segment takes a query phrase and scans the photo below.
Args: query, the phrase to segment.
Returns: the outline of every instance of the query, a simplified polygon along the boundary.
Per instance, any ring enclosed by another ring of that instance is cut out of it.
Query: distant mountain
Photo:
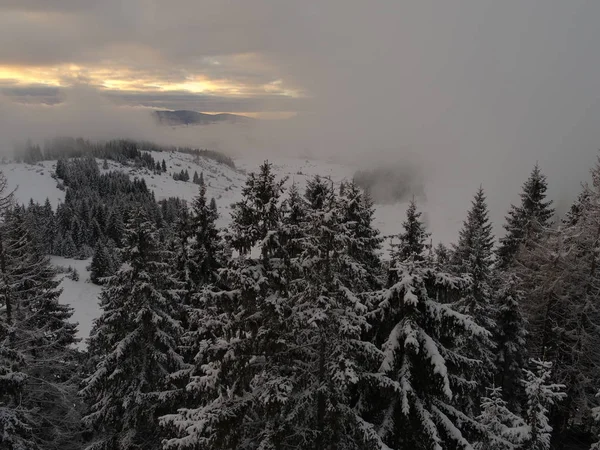
[[[245,116],[226,113],[214,114],[201,113],[199,112],[188,110],[177,110],[173,111],[167,110],[160,110],[158,111],[154,111],[153,114],[160,124],[173,126],[174,125],[203,125],[219,123],[234,123],[232,124],[248,123],[254,121],[255,119]]]

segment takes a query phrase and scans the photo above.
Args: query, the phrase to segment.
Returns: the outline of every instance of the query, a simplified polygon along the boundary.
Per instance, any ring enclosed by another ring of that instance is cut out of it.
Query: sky
[[[465,195],[484,185],[492,207],[501,211],[517,200],[520,186],[537,160],[548,177],[555,202],[563,209],[573,198],[600,148],[600,26],[600,3],[596,0],[396,0],[302,0],[125,0],[0,0],[0,143],[33,134],[37,136],[57,130],[95,136],[123,134],[157,137],[139,111],[156,108],[239,113],[265,118],[287,118],[243,133],[221,128],[176,137],[190,143],[209,142],[233,153],[257,147],[274,151],[302,152],[375,163],[419,161],[427,175],[450,193]]]

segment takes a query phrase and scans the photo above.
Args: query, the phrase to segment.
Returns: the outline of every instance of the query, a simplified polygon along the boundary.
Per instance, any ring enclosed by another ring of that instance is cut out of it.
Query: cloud
[[[187,136],[156,136],[161,139],[204,140],[238,152],[246,148],[282,152],[311,152],[365,163],[416,160],[424,167],[425,176],[450,198],[461,198],[455,208],[466,211],[470,197],[482,182],[487,191],[494,220],[499,221],[511,202],[518,201],[520,186],[537,160],[550,179],[550,194],[561,204],[568,204],[593,161],[600,142],[600,59],[598,54],[600,2],[549,0],[516,0],[394,1],[326,0],[318,2],[267,0],[182,0],[82,1],[6,0],[0,7],[0,64],[41,71],[62,86],[84,81],[96,85],[100,79],[119,78],[127,85],[119,91],[110,85],[95,93],[92,106],[90,94],[60,89],[65,101],[56,107],[55,118],[42,118],[49,108],[1,107],[26,122],[11,121],[14,128],[31,132],[73,129],[88,133],[123,133],[156,135],[131,106],[182,107],[203,110],[295,110],[301,113],[292,120],[241,132],[214,128],[202,132],[186,130]],[[166,84],[213,83],[205,92],[165,91],[151,85],[153,81]],[[9,86],[5,96],[49,99],[41,91],[16,91]]]

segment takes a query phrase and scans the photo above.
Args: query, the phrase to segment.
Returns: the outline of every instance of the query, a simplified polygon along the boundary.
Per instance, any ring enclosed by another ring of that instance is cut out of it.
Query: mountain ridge
[[[190,110],[157,110],[152,113],[154,117],[160,124],[172,126],[179,125],[205,125],[222,123],[235,124],[240,124],[251,123],[257,119],[246,116],[228,113],[209,114]]]

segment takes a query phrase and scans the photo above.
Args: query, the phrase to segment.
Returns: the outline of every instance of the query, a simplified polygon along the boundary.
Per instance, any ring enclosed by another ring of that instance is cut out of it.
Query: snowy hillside
[[[240,172],[209,159],[196,158],[188,153],[152,153],[158,160],[165,159],[168,172],[157,175],[146,169],[134,169],[108,160],[109,170],[118,170],[126,172],[131,176],[144,178],[149,188],[154,191],[157,200],[170,197],[179,197],[191,201],[197,193],[197,187],[194,183],[173,180],[172,173],[187,169],[191,176],[196,171],[203,174],[207,187],[207,197],[215,197],[219,210],[221,228],[228,225],[230,218],[230,205],[241,198],[241,192],[246,176],[243,172],[250,172],[257,169],[262,162],[263,158],[238,158],[235,162]],[[0,166],[8,178],[9,186],[16,189],[16,198],[21,203],[27,203],[32,198],[36,201],[42,203],[49,198],[54,208],[64,197],[65,193],[57,188],[57,181],[51,177],[56,161],[45,161],[35,165],[10,163]],[[451,207],[446,200],[441,188],[437,188],[433,185],[425,185],[425,201],[421,201],[418,206],[423,212],[434,242],[450,243],[455,240],[462,221],[465,217],[467,204],[464,211]],[[301,189],[310,178],[316,174],[329,177],[337,183],[344,179],[351,179],[357,167],[324,161],[310,160],[303,158],[275,157],[270,156],[269,160],[278,174],[289,178],[288,183],[296,182]],[[376,206],[376,225],[385,237],[398,233],[408,202]]]
[[[157,160],[165,159],[167,172],[158,175],[146,169],[138,169],[122,165],[113,161],[107,161],[108,168],[101,171],[111,170],[124,171],[132,177],[142,177],[153,192],[157,200],[177,196],[190,202],[197,194],[198,186],[194,183],[174,180],[171,174],[187,170],[191,177],[195,172],[203,174],[207,189],[207,196],[215,198],[220,213],[219,226],[226,227],[230,220],[231,204],[241,199],[241,192],[248,172],[255,171],[264,160],[260,158],[240,158],[235,160],[238,171],[209,159],[195,157],[186,153],[152,153]],[[15,194],[18,203],[27,203],[32,199],[36,202],[42,203],[48,198],[54,208],[64,200],[65,192],[57,187],[58,181],[52,177],[57,161],[45,161],[34,165],[11,163],[0,166],[8,180],[10,188],[16,189]],[[78,271],[80,278],[78,282],[64,277],[61,286],[63,290],[61,301],[71,304],[75,311],[73,320],[79,323],[80,347],[84,347],[95,317],[99,316],[98,296],[101,288],[89,282],[89,273],[86,268],[90,261],[53,257],[52,261],[58,266],[73,267]],[[335,184],[352,177],[357,168],[333,162],[311,160],[303,158],[270,157],[276,172],[282,177],[288,177],[288,184],[296,183],[302,190],[309,179],[315,175],[331,178]],[[442,201],[440,193],[430,188],[424,193],[427,200],[418,204],[433,235],[433,242],[453,242],[463,219],[463,211],[458,211]],[[376,205],[375,225],[379,228],[383,236],[398,234],[407,207],[406,203]]]

